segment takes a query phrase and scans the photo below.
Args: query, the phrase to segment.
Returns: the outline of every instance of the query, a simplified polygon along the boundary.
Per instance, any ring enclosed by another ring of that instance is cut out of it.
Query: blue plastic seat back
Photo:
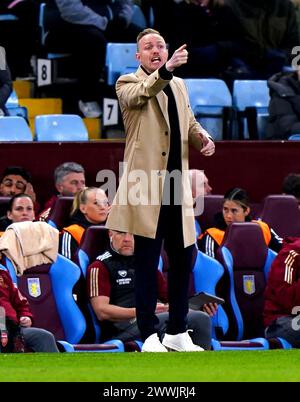
[[[137,49],[136,43],[108,43],[106,50],[106,58],[107,80],[107,85],[114,85],[120,75],[130,73],[136,71],[139,64],[136,59],[136,55]]]
[[[5,263],[6,269],[9,273],[13,282],[17,287],[18,283],[16,272],[12,263],[11,260],[6,257],[5,259]]]
[[[225,302],[224,307],[229,319],[229,324],[228,339],[238,340],[247,339],[264,336],[263,318],[264,292],[268,273],[272,262],[276,255],[276,253],[268,249],[260,226],[256,223],[233,223],[227,228],[223,242],[218,251],[218,257],[225,269],[225,273],[224,277],[228,280],[223,285],[223,293],[221,296],[225,298]]]
[[[6,107],[9,108],[14,108],[19,106],[19,100],[17,94],[15,90],[12,90],[12,91],[10,95],[5,104]]]
[[[288,139],[288,140],[293,141],[300,141],[300,134],[295,134],[291,135]]]
[[[21,141],[25,142],[29,142],[33,141],[32,133],[27,123],[23,117],[17,116],[5,116],[0,118],[0,141],[6,142]]]
[[[17,21],[18,19],[18,17],[12,14],[0,14],[0,21]]]
[[[16,107],[8,107],[7,109],[9,117],[10,116],[16,116],[24,118],[27,122],[28,120],[28,111],[26,107],[23,107],[20,106]]]
[[[267,80],[235,80],[233,86],[233,105],[237,111],[245,113],[245,117],[242,118],[241,124],[241,128],[243,131],[242,135],[246,138],[249,136],[251,138],[255,136],[258,137],[252,139],[264,139],[269,115],[268,108],[270,99],[269,90],[267,83]],[[252,121],[255,126],[254,130],[257,132],[252,134],[252,127],[249,126]],[[249,118],[246,120],[246,115]],[[250,113],[252,108],[252,114]]]
[[[65,141],[88,141],[88,132],[86,127],[81,117],[77,115],[67,114],[53,114],[51,115],[40,115],[35,117],[35,136],[37,141],[58,141],[56,142]]]
[[[196,260],[193,269],[194,288],[196,293],[203,291],[204,292],[214,295],[216,295],[216,288],[219,281],[222,277],[224,273],[224,269],[222,265],[216,260],[210,257],[198,250]],[[217,314],[212,317],[212,334],[213,338],[222,338],[227,333],[229,325],[227,316],[222,306],[220,305],[217,310]]]
[[[258,108],[267,109],[270,101],[269,90],[266,80],[235,80],[233,86],[233,104],[238,110],[243,111],[248,107],[252,106]]]
[[[92,226],[87,228],[80,243],[77,253],[77,258],[82,274],[86,280],[87,268],[96,258],[107,250],[109,246],[109,242],[108,229],[104,227],[98,226]],[[91,320],[93,325],[93,329],[95,334],[95,341],[99,342],[101,334],[101,328],[100,323],[95,314],[89,302],[88,301],[87,306]]]
[[[224,107],[228,108],[232,107],[232,97],[226,84],[223,80],[210,78],[206,79],[199,79],[196,78],[192,79],[184,79],[189,93],[191,107],[197,119],[204,128],[211,134],[214,139],[218,140],[222,139],[223,129],[223,123]]]

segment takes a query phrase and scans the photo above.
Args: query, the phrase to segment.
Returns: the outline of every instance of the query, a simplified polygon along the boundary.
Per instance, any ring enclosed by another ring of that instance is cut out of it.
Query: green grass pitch
[[[272,350],[268,351],[251,351],[187,353],[73,353],[47,354],[0,354],[0,381],[12,381],[37,382],[41,381],[62,382],[83,382],[87,381],[98,382],[151,382],[168,381],[172,382],[249,381],[300,381],[300,350]]]

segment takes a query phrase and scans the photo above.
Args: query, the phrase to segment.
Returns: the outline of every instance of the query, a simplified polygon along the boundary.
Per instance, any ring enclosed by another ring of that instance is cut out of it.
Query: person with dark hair
[[[0,68],[0,116],[3,116],[8,115],[8,111],[6,107],[6,102],[12,92],[13,88],[11,76],[10,71],[7,65],[5,69]],[[0,59],[0,63],[4,62],[5,60]],[[1,54],[0,58],[4,56],[5,55]]]
[[[134,73],[121,76],[116,83],[116,90],[124,122],[126,134],[126,144],[124,157],[126,172],[122,175],[117,193],[108,216],[107,225],[109,229],[134,234],[136,266],[135,278],[137,322],[143,342],[143,352],[166,352],[168,348],[184,351],[200,351],[199,347],[193,343],[187,329],[186,317],[188,312],[188,288],[195,244],[195,230],[192,194],[189,181],[188,162],[189,145],[192,145],[202,156],[212,156],[215,151],[215,145],[211,137],[196,120],[190,107],[187,89],[183,80],[172,75],[177,68],[187,63],[188,53],[185,44],[179,47],[169,59],[166,42],[159,32],[148,27],[137,36],[137,52],[136,57],[140,64],[138,70]],[[157,322],[155,311],[157,299],[157,286],[156,273],[163,241],[165,250],[169,258],[170,266],[168,277],[169,320],[163,340],[159,339],[155,326]]]
[[[283,194],[292,195],[297,199],[300,209],[300,174],[293,173],[289,173],[284,179],[282,185],[282,192]]]
[[[28,183],[31,183],[31,176],[29,172],[25,168],[18,166],[9,166],[4,170],[2,174],[2,178],[0,186],[0,194],[3,196],[12,196],[16,194],[23,193],[26,191]]]
[[[22,194],[17,194],[12,197],[9,201],[7,209],[7,215],[0,218],[0,230],[3,231],[11,224],[14,223],[28,221],[34,221],[35,217],[34,204],[32,198],[28,194],[20,193]]]
[[[16,166],[9,166],[3,171],[0,186],[0,196],[4,196],[8,197],[23,193],[29,195],[32,199],[34,203],[36,214],[39,210],[40,206],[36,200],[36,195],[32,183],[32,178],[30,173],[24,167]]]
[[[282,240],[266,223],[259,220],[251,220],[250,213],[251,211],[249,197],[245,190],[240,188],[234,188],[229,190],[225,193],[222,212],[218,213],[215,218],[216,222],[216,226],[208,229],[202,234],[201,233],[198,239],[198,248],[203,252],[211,257],[215,258],[217,249],[221,244],[223,240],[227,226],[235,222],[255,222],[261,227],[267,246],[277,252],[282,248]]]

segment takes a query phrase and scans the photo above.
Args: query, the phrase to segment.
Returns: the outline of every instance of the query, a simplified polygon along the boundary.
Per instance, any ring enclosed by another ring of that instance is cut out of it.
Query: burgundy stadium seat
[[[82,272],[85,278],[86,276],[86,272],[88,265],[94,261],[100,255],[106,251],[109,247],[110,241],[109,243],[108,229],[103,226],[91,226],[86,229],[81,240],[77,253],[77,259]]]
[[[233,223],[227,228],[223,242],[217,253],[219,260],[225,268],[225,273],[223,282],[219,287],[219,295],[225,299],[225,303],[223,306],[229,319],[229,329],[226,335],[226,340],[240,340],[255,338],[264,336],[263,317],[262,318],[264,301],[263,295],[266,284],[267,276],[272,262],[277,254],[266,246],[261,228],[258,224],[249,222],[250,223]]]
[[[58,197],[55,203],[53,208],[52,208],[48,217],[47,222],[52,226],[60,230],[64,227],[68,225],[68,222],[70,218],[70,214],[72,207],[74,197],[68,196],[60,196],[62,197]]]
[[[89,344],[81,343],[86,330],[86,321],[82,313],[76,303],[73,296],[73,287],[78,282],[80,275],[80,270],[78,266],[71,261],[60,255],[58,255],[57,261],[52,264],[47,264],[41,265],[25,270],[22,276],[18,278],[18,285],[22,293],[27,297],[34,316],[34,325],[51,331],[62,346],[66,352],[113,352],[124,351],[124,345],[118,340],[113,340],[100,344]]]
[[[293,236],[300,236],[300,211],[298,207],[298,203],[295,197],[291,195],[268,195],[264,200],[262,212],[260,214],[260,219],[267,223],[278,235],[282,237]]]
[[[199,222],[202,233],[207,229],[215,226],[215,217],[216,213],[221,212],[224,200],[224,196],[222,195],[208,195],[204,197],[204,208],[203,213],[196,218]]]

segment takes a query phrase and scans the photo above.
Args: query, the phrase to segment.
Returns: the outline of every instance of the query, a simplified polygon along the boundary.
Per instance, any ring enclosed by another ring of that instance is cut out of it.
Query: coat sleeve
[[[157,95],[160,91],[164,89],[166,85],[171,81],[160,78],[159,69],[154,72],[142,80],[138,79],[134,74],[130,74],[121,76],[117,81],[116,86],[116,90],[119,101],[121,108],[128,108],[132,109],[136,108],[141,107],[146,104],[149,99]]]
[[[10,300],[12,308],[15,310],[17,315],[18,319],[20,319],[20,317],[25,316],[30,317],[33,321],[33,316],[30,310],[30,307],[28,301],[26,297],[22,295],[18,288],[14,285],[9,275],[7,275],[7,277],[6,281],[10,289]]]

